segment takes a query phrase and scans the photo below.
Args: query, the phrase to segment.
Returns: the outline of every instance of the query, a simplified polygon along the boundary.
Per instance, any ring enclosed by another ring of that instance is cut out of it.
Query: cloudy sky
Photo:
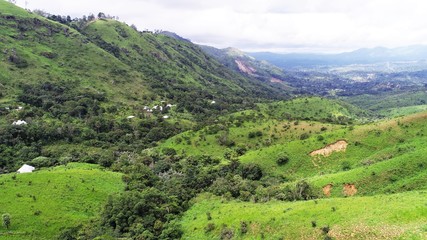
[[[53,14],[69,15],[73,17],[102,12],[115,16],[119,16],[120,20],[130,24],[134,24],[141,30],[147,29],[152,30],[158,29],[172,31],[197,43],[209,45],[221,48],[231,46],[247,51],[298,52],[338,52],[377,46],[394,47],[417,44],[427,44],[427,1],[421,0],[90,0],[17,0],[18,5],[32,9],[41,9]]]

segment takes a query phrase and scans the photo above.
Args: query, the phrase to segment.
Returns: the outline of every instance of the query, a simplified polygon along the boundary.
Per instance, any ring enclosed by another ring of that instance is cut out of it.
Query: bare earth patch
[[[270,82],[275,83],[282,83],[283,81],[277,78],[274,78],[274,77],[270,79]]]
[[[354,184],[350,184],[348,183],[343,185],[343,194],[346,196],[352,196],[356,194],[357,193],[357,189]]]
[[[330,197],[332,188],[333,188],[333,185],[332,184],[328,184],[323,187],[323,192],[325,196]]]
[[[330,144],[321,149],[315,150],[309,153],[310,156],[314,156],[321,155],[325,157],[331,156],[330,155],[334,152],[338,152],[345,151],[348,145],[348,143],[344,140],[340,140],[332,144]]]
[[[249,66],[246,66],[243,61],[235,60],[235,62],[238,66],[239,70],[244,73],[246,73],[252,75],[257,71],[253,68]]]

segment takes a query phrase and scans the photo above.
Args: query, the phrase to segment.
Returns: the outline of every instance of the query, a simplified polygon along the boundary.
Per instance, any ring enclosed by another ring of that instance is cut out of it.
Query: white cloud
[[[232,1],[228,0],[121,0],[109,1],[58,0],[54,1],[42,0],[27,0],[29,9],[43,9],[49,12],[64,15],[81,16],[90,13],[97,13],[101,11],[116,16],[128,23],[137,25],[139,29],[161,29],[175,32],[198,43],[224,47],[232,46],[246,50],[299,51],[337,51],[368,47],[382,46],[391,47],[415,44],[427,44],[427,23],[425,13],[427,2],[419,0],[302,0],[295,1],[289,0],[236,0]],[[18,0],[19,4],[23,7],[25,0]]]

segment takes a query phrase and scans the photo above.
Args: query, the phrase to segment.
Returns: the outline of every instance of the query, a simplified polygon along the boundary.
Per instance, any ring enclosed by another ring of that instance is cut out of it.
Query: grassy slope
[[[362,108],[377,112],[385,116],[392,117],[423,111],[426,108],[420,107],[427,102],[427,93],[424,91],[415,91],[417,92],[390,93],[386,93],[375,95],[368,95],[368,94],[351,97],[344,98],[344,100]]]
[[[1,62],[0,67],[0,79],[8,99],[13,98],[20,84],[45,81],[71,80],[80,82],[82,87],[88,87],[107,93],[110,99],[122,102],[127,102],[139,99],[150,91],[146,89],[142,76],[109,54],[88,41],[86,37],[76,31],[65,26],[48,20],[27,12],[5,1],[0,1],[0,24],[2,28],[2,39],[0,47],[5,50],[0,53]],[[24,68],[18,68],[7,60],[14,50],[18,57],[27,61],[28,66]],[[44,57],[46,53],[53,54],[52,57]],[[15,19],[6,19],[7,16],[14,16]]]
[[[338,172],[342,170],[343,162],[347,162],[351,168],[362,167],[366,165],[373,164],[404,154],[414,154],[413,148],[420,151],[424,148],[423,144],[427,130],[425,123],[427,113],[420,113],[403,118],[375,123],[356,127],[352,130],[348,128],[325,132],[321,134],[324,139],[320,142],[315,135],[306,140],[293,141],[288,144],[279,144],[258,150],[250,151],[240,158],[242,162],[253,162],[258,163],[271,174],[276,175],[281,175],[293,179]],[[326,158],[323,157],[319,159],[313,158],[308,155],[311,151],[321,148],[327,144],[336,142],[341,139],[345,139],[349,144],[346,151],[335,153]],[[287,153],[290,158],[290,162],[284,166],[277,166],[275,161],[281,153]]]
[[[112,20],[101,19],[91,23],[84,29],[83,33],[104,49],[110,49],[116,57],[138,71],[143,73],[149,79],[151,79],[153,88],[160,88],[159,94],[172,98],[176,101],[180,101],[184,96],[183,92],[176,92],[175,90],[184,88],[196,89],[207,93],[207,99],[198,99],[198,101],[204,101],[208,102],[212,97],[223,100],[222,98],[230,98],[230,94],[242,97],[248,95],[270,97],[284,94],[273,88],[259,82],[253,79],[243,77],[235,72],[231,71],[206,54],[196,45],[190,42],[178,40],[161,34],[147,33],[140,33],[125,24]]]
[[[320,227],[327,225],[331,227],[330,236],[339,239],[425,239],[427,232],[427,210],[426,203],[427,175],[425,158],[427,151],[425,144],[427,140],[426,112],[395,119],[358,126],[334,129],[322,132],[323,140],[319,142],[317,134],[306,140],[297,140],[249,151],[239,159],[244,163],[258,163],[268,176],[281,176],[291,181],[295,181],[305,178],[317,193],[321,194],[323,185],[332,184],[331,198],[314,201],[287,203],[283,202],[251,203],[234,201],[228,202],[223,199],[200,197],[192,209],[186,213],[182,221],[186,239],[210,239],[219,237],[223,224],[230,225],[238,239],[262,239],[262,235],[269,239],[278,239],[282,236],[286,239],[318,239],[322,237]],[[334,153],[330,157],[313,158],[308,155],[311,151],[344,138],[349,144],[346,152]],[[343,198],[343,187],[345,183],[354,183],[358,191],[355,197]],[[208,223],[206,212],[211,213],[216,229],[210,233],[205,233],[204,229]],[[289,163],[281,167],[276,164],[277,157],[285,152],[290,158]],[[244,236],[239,233],[240,221],[248,221],[250,231]],[[343,172],[343,161],[352,169]],[[311,221],[316,221],[318,228],[311,228]],[[294,183],[284,182],[283,187]]]
[[[110,194],[122,191],[124,186],[121,180],[121,174],[105,171],[95,165],[75,163],[71,163],[64,167],[64,166],[40,170],[33,173],[19,174],[16,175],[16,180],[11,179],[14,174],[8,174],[0,175],[0,214],[7,213],[11,214],[12,218],[11,228],[7,231],[4,227],[0,227],[0,239],[52,239],[59,234],[60,229],[67,227],[73,227],[94,218],[99,215],[101,206]],[[40,211],[40,215],[35,215],[36,211]]]
[[[425,239],[427,235],[427,209],[426,204],[427,192],[411,192],[389,195],[379,195],[371,197],[336,198],[294,202],[281,202],[273,201],[266,203],[253,203],[233,201],[225,201],[219,198],[206,195],[199,196],[195,201],[195,205],[185,213],[182,222],[185,233],[183,239],[214,239],[219,237],[224,224],[234,230],[235,239],[324,239],[320,227],[330,226],[329,236],[335,239]],[[248,231],[245,235],[240,233],[240,221],[248,222]],[[211,222],[217,227],[212,231],[205,234],[205,227]],[[207,220],[206,213],[211,212],[212,220]],[[316,223],[317,227],[312,227],[312,221]]]
[[[303,98],[268,104],[258,104],[258,110],[252,110],[235,113],[230,115],[226,118],[219,119],[218,124],[208,127],[196,132],[190,131],[176,136],[164,142],[161,146],[162,148],[167,147],[176,149],[179,152],[184,152],[189,155],[195,155],[210,154],[221,158],[227,150],[227,146],[221,146],[218,142],[217,138],[225,133],[228,128],[228,138],[236,143],[237,146],[245,146],[250,150],[261,149],[273,144],[283,144],[298,140],[303,133],[312,134],[322,134],[321,128],[325,127],[329,130],[337,130],[344,126],[318,122],[330,118],[333,122],[339,115],[355,121],[359,119],[366,118],[369,114],[351,105],[338,101],[315,97],[310,98]],[[252,138],[248,138],[248,133],[256,131],[261,131],[263,136]],[[211,128],[217,128],[224,129],[216,133],[212,133]],[[297,119],[313,120],[311,121],[297,121]]]

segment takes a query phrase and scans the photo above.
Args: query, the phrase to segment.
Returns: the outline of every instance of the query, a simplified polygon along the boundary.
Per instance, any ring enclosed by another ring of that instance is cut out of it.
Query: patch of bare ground
[[[357,189],[355,185],[353,184],[347,183],[343,185],[343,194],[346,196],[352,196],[356,194],[357,193]]]
[[[405,233],[406,229],[400,226],[385,225],[379,226],[368,226],[364,224],[358,224],[351,226],[347,227],[335,226],[331,229],[328,235],[334,239],[339,240],[358,239],[380,240],[391,239],[395,239],[401,237]]]
[[[332,188],[333,188],[333,185],[332,184],[328,184],[326,185],[322,188],[323,192],[326,197],[330,197]]]
[[[270,79],[270,82],[275,83],[282,83],[283,81],[277,78],[274,78],[274,77]]]
[[[336,142],[328,145],[323,148],[316,150],[313,151],[308,154],[311,156],[316,156],[320,155],[326,157],[330,156],[332,153],[337,152],[345,151],[346,150],[348,145],[347,141],[343,140],[340,140]]]
[[[249,66],[245,65],[245,63],[239,60],[235,60],[235,64],[236,63],[238,67],[241,72],[246,73],[252,75],[257,71],[253,68]]]

